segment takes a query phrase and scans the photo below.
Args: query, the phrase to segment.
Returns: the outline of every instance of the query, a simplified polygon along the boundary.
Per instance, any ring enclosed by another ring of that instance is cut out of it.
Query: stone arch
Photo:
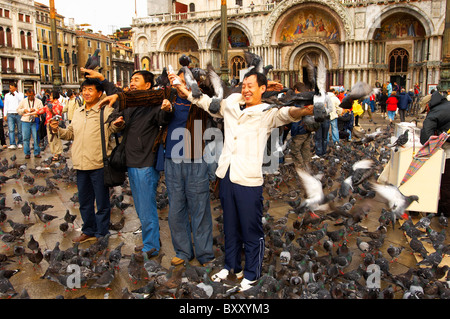
[[[190,37],[196,42],[198,49],[199,50],[203,49],[201,46],[201,42],[192,30],[189,29],[184,27],[178,27],[176,28],[171,28],[166,31],[161,37],[159,42],[158,47],[161,51],[165,51],[170,40],[177,36],[184,35]]]
[[[375,19],[371,21],[371,24],[369,28],[367,28],[366,39],[370,40],[374,39],[375,34],[376,30],[380,27],[382,22],[386,19],[390,17],[395,14],[408,14],[412,16],[418,20],[422,25],[424,29],[427,37],[433,35],[436,31],[435,27],[433,23],[424,12],[423,12],[418,8],[414,6],[408,5],[402,5],[398,4],[392,7],[391,6],[384,9],[380,12]]]
[[[318,0],[288,0],[281,3],[272,11],[263,31],[263,44],[268,45],[275,41],[275,37],[276,27],[281,18],[289,14],[292,9],[299,6],[312,6],[328,8],[326,11],[332,15],[336,20],[340,27],[341,41],[345,41],[354,37],[353,20],[346,7],[336,1]]]
[[[251,47],[254,42],[253,37],[251,32],[246,25],[236,21],[229,21],[227,25],[229,29],[230,28],[235,28],[243,32],[247,38],[249,42],[249,47],[250,45]],[[212,49],[213,49],[213,42],[216,37],[220,34],[221,30],[221,26],[220,24],[216,24],[208,33],[206,37],[206,43],[207,48]]]
[[[308,50],[320,51],[324,53],[326,57],[328,62],[327,69],[338,69],[338,60],[334,52],[331,47],[327,42],[320,38],[309,38],[305,39],[302,39],[294,43],[291,49],[286,53],[285,62],[284,68],[288,70],[295,70],[296,61],[299,57],[303,51]]]
[[[143,33],[142,33],[136,36],[136,47],[135,49],[137,53],[145,54],[148,53],[149,48],[149,44],[150,42],[147,35]]]

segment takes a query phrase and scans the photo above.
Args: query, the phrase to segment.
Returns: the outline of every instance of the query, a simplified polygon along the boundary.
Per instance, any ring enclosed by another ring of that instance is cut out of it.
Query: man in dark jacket
[[[401,89],[401,92],[397,95],[398,103],[398,108],[400,116],[400,120],[401,122],[405,122],[406,118],[406,113],[408,109],[409,105],[412,101],[412,100],[409,94],[406,93],[405,89]]]
[[[432,135],[439,135],[443,132],[447,132],[450,128],[450,102],[437,91],[431,95],[431,98],[429,104],[429,112],[423,123],[423,127],[421,131],[420,141],[424,145]],[[450,143],[448,140],[443,146],[446,156],[445,169],[441,178],[440,197],[438,208],[438,212],[450,217]]]
[[[166,107],[151,107],[141,106],[126,108],[124,111],[125,128],[127,137],[125,147],[126,158],[128,175],[136,211],[141,222],[143,246],[138,246],[136,250],[142,250],[145,254],[155,248],[153,255],[158,255],[160,248],[159,221],[158,216],[156,198],[156,192],[160,174],[155,168],[156,152],[154,152],[153,147],[161,126],[165,126],[170,122],[173,113],[170,110],[170,104]],[[133,73],[130,82],[130,91],[145,90],[152,90],[154,76],[150,71],[141,70]]]

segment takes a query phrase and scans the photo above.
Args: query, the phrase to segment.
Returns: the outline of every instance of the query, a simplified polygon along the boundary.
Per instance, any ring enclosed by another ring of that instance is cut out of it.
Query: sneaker
[[[17,146],[15,145],[11,145],[7,148],[13,150],[17,149]]]
[[[245,291],[253,287],[253,284],[257,281],[255,280],[251,281],[245,278],[241,281],[240,288],[239,292]]]
[[[18,148],[21,149],[23,148],[23,145],[22,144],[18,144]]]
[[[229,272],[226,268],[223,269],[211,277],[211,279],[215,282],[219,282],[228,278]],[[238,273],[236,273],[236,278],[240,280],[241,279],[244,277],[244,273],[242,269],[242,271]]]
[[[317,159],[321,158],[317,155],[313,155],[315,156],[311,157],[311,159]]]

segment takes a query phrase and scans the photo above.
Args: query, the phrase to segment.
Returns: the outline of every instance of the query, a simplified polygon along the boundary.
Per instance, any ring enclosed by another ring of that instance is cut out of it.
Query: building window
[[[106,65],[109,66],[110,64],[110,58],[108,57],[106,57]]]
[[[18,17],[19,21],[24,22],[24,14],[20,13],[19,12]]]
[[[31,21],[31,19],[30,15],[25,15],[25,21],[28,23],[32,22]]]
[[[239,56],[236,56],[232,58],[231,63],[232,64],[231,66],[232,76],[235,78],[239,78],[240,76],[239,71],[246,68],[245,60],[243,57]]]
[[[403,73],[408,71],[408,64],[409,56],[408,52],[404,49],[399,48],[392,51],[389,57],[389,72],[392,73]]]
[[[189,11],[191,12],[195,12],[195,3],[190,3],[189,6]]]
[[[42,49],[43,57],[44,60],[48,60],[48,56],[47,45],[42,45]]]
[[[5,45],[5,35],[3,27],[0,27],[0,47],[6,46]]]
[[[89,40],[87,40],[87,45],[90,49],[91,45],[91,41]]]
[[[6,18],[10,18],[10,11],[5,9],[4,11],[4,15],[2,15]]]
[[[28,32],[26,38],[27,36],[27,48],[28,50],[32,50],[33,49],[32,40],[32,36],[31,32]]]
[[[236,0],[235,2],[236,6],[243,6],[243,1],[241,0]]]
[[[109,44],[106,44],[106,51],[109,51]]]
[[[12,33],[10,28],[7,28],[6,31],[6,45],[7,47],[11,47],[13,46],[12,43]]]
[[[22,49],[26,49],[26,41],[25,32],[23,31],[21,31],[20,34],[21,47]]]

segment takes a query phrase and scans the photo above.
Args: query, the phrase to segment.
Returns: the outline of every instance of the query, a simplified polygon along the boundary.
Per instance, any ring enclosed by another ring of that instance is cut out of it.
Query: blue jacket
[[[407,110],[409,105],[412,101],[410,95],[405,92],[401,92],[401,93],[397,95],[398,103],[398,108],[402,110]]]

